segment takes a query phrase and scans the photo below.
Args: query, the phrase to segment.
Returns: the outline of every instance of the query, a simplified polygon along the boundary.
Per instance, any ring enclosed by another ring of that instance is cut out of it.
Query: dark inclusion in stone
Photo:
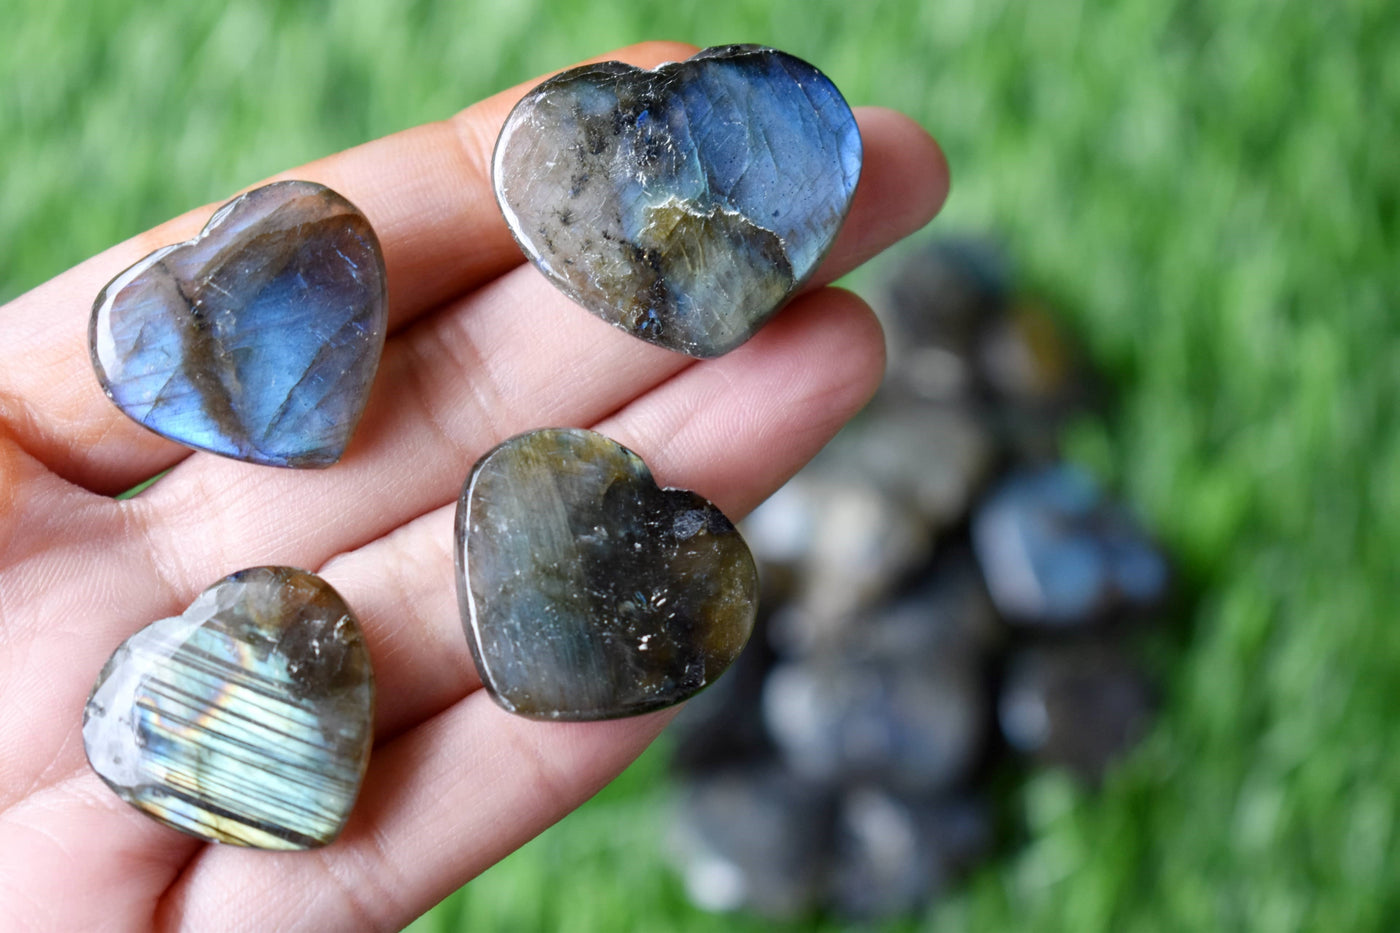
[[[544,429],[510,439],[480,458],[467,481],[457,509],[458,590],[466,632],[484,685],[502,706],[515,713],[542,719],[591,720],[631,716],[680,702],[714,681],[740,653],[752,630],[756,616],[757,574],[750,551],[730,521],[710,502],[687,490],[659,488],[640,457],[599,433],[572,429]]]
[[[254,463],[288,467],[325,467],[339,460],[362,413],[384,345],[387,309],[384,261],[376,235],[361,212],[336,192],[315,183],[287,180],[243,194],[221,208],[196,238],[157,250],[113,279],[96,298],[90,328],[90,351],[103,390],[126,415],[155,432],[190,447]]]
[[[781,51],[755,46],[737,45],[708,49],[686,61],[644,71],[618,61],[580,67],[560,74],[529,92],[508,117],[495,150],[493,176],[497,197],[511,230],[530,259],[565,293],[604,320],[652,343],[698,357],[717,357],[744,342],[811,276],[833,242],[850,205],[861,167],[861,140],[852,112],[830,80],[810,65]]]
[[[182,615],[152,623],[122,644],[103,668],[85,709],[83,731],[86,754],[94,770],[119,796],[159,822],[205,840],[266,849],[305,849],[329,844],[344,826],[359,790],[371,750],[374,690],[370,661],[357,620],[339,595],[318,576],[288,567],[261,567],[237,572],[206,590]]]

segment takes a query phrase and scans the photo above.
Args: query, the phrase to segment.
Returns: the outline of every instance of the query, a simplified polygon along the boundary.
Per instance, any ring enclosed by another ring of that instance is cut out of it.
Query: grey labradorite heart
[[[90,350],[102,389],[125,414],[156,433],[194,448],[258,464],[288,467],[326,467],[340,459],[365,406],[385,341],[387,314],[385,266],[377,237],[363,214],[336,192],[315,183],[287,180],[255,189],[222,206],[196,238],[157,250],[113,279],[97,297],[90,325]]]
[[[497,198],[512,232],[530,259],[563,291],[594,314],[646,341],[697,357],[717,357],[749,339],[812,274],[832,244],[849,207],[861,169],[861,140],[852,112],[833,83],[809,64],[772,48],[740,45],[708,49],[687,60],[646,71],[618,62],[581,66],[547,80],[526,95],[507,118],[494,153],[493,178]]]
[[[747,546],[728,519],[710,502],[687,490],[659,488],[639,456],[602,435],[578,429],[544,429],[510,439],[480,458],[467,481],[457,509],[458,590],[467,636],[485,687],[506,710],[539,719],[592,720],[634,715],[678,703],[713,682],[741,652],[754,626],[757,594],[756,569]]]
[[[126,640],[104,666],[85,709],[83,731],[86,754],[94,770],[119,796],[159,822],[205,840],[266,849],[305,849],[329,844],[341,830],[357,796],[371,750],[375,683],[358,621],[338,594],[318,576],[287,567],[258,567],[233,574],[206,590],[182,615],[153,623]]]

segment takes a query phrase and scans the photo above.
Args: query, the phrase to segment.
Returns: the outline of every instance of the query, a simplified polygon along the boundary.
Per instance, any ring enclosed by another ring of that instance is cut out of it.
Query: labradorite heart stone
[[[87,756],[96,773],[122,798],[159,822],[205,840],[266,849],[304,849],[329,844],[343,828],[357,795],[370,755],[375,683],[359,623],[339,595],[318,576],[288,567],[259,567],[235,573],[206,590],[182,615],[153,623],[123,642],[101,671],[84,713],[83,738]]]
[[[91,355],[102,389],[127,416],[155,432],[190,447],[254,463],[288,467],[326,467],[340,459],[365,406],[384,343],[387,315],[385,267],[378,239],[363,214],[336,192],[315,183],[288,180],[253,190],[224,205],[195,239],[157,250],[113,279],[96,298],[90,326]]]
[[[678,703],[713,682],[739,654],[753,629],[757,594],[756,569],[748,548],[729,520],[711,503],[691,491],[659,488],[639,456],[599,433],[573,429],[545,429],[514,437],[479,459],[464,488],[457,510],[457,580],[465,629],[484,685],[501,705],[512,712],[543,719],[596,720],[637,714]]]
[[[645,71],[620,62],[583,66],[548,79],[525,96],[506,120],[494,154],[493,179],[498,201],[512,232],[530,259],[563,291],[594,314],[646,341],[697,357],[719,356],[749,339],[812,274],[832,244],[849,207],[861,166],[861,140],[852,112],[830,80],[812,66],[784,52],[756,46],[738,45],[707,49],[688,60]]]

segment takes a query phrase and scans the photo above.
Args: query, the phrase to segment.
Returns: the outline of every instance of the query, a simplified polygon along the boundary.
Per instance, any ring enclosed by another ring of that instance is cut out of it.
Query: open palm
[[[936,145],[906,118],[884,110],[858,109],[866,162],[850,218],[814,284],[751,342],[722,358],[700,362],[637,341],[582,311],[523,263],[491,196],[491,144],[523,86],[493,97],[445,121],[396,134],[284,174],[327,184],[362,208],[386,250],[391,332],[364,419],[343,461],[327,471],[284,472],[191,452],[138,428],[103,398],[87,356],[87,315],[94,296],[110,277],[151,250],[195,234],[213,209],[197,210],[102,253],[0,309],[0,915],[8,928],[396,929],[588,798],[630,762],[665,726],[667,713],[605,723],[540,723],[506,715],[481,689],[458,618],[452,568],[452,504],[474,459],[508,435],[547,425],[592,426],[640,452],[663,484],[694,488],[737,519],[770,493],[817,451],[872,393],[882,373],[883,338],[867,307],[854,295],[822,286],[928,221],[947,192],[947,171]],[[154,619],[177,614],[206,586],[232,571],[262,563],[316,568],[354,607],[362,622],[379,684],[375,747],[356,811],[334,845],[305,853],[270,853],[202,844],[139,815],[107,789],[85,762],[81,737],[82,706],[99,668],[119,642]],[[646,67],[692,55],[690,47],[647,43],[608,56]],[[134,500],[109,497],[167,468],[170,475]]]

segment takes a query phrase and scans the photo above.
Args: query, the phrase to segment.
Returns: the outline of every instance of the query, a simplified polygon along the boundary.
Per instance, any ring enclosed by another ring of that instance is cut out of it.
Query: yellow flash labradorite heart
[[[124,641],[103,668],[84,711],[83,739],[88,760],[99,776],[125,801],[162,823],[204,840],[267,849],[305,849],[329,844],[344,826],[359,790],[371,749],[375,688],[369,658],[356,617],[334,589],[314,574],[286,567],[260,567],[237,572],[207,589],[182,615],[154,622]]]

